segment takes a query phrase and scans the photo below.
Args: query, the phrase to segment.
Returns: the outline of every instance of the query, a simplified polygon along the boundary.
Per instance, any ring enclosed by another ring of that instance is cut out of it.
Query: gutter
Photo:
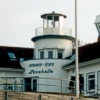
[[[8,68],[0,68],[0,72],[1,71],[9,72],[7,71],[12,72],[24,72],[26,70],[24,69],[20,69]]]
[[[79,62],[79,67],[80,67],[93,64],[100,62],[100,58],[93,60],[80,63]],[[69,70],[73,68],[75,68],[75,63],[74,65],[70,65],[70,66],[63,67],[64,70]]]

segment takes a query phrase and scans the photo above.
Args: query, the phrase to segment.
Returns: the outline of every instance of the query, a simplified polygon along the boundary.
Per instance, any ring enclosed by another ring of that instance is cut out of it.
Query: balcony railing
[[[64,29],[58,28],[45,28],[39,27],[41,28],[37,28],[35,31],[35,36],[48,35],[62,35],[71,36],[72,34],[72,30],[68,28],[62,28]]]

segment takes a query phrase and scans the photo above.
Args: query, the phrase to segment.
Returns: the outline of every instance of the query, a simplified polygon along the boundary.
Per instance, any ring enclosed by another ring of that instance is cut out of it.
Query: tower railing
[[[41,36],[46,35],[62,35],[71,36],[72,34],[72,30],[69,28],[46,28],[40,27],[36,29],[35,30],[35,36],[39,36],[43,35]]]

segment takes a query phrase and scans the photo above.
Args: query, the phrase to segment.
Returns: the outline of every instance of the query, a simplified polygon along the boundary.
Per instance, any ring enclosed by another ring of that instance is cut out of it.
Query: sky
[[[52,13],[50,12],[54,11],[57,13],[61,13],[67,15],[67,19],[65,21],[65,27],[71,28],[72,30],[72,36],[75,36],[75,19],[75,11],[74,6],[75,0],[0,0],[0,46],[5,46],[24,47],[34,47],[34,44],[31,40],[31,38],[35,36],[35,29],[43,26],[43,22],[40,16],[43,14],[48,13]],[[92,42],[97,42],[98,33],[94,23],[96,16],[100,14],[100,0],[77,0],[77,22],[78,38],[83,44],[94,43]]]

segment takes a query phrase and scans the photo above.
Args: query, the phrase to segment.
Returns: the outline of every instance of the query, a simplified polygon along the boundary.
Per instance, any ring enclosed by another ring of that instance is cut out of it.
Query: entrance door
[[[80,93],[81,95],[84,91],[84,74],[79,74],[79,85]]]
[[[32,91],[31,86],[31,78],[25,78],[25,87],[27,92],[28,92]]]
[[[38,79],[34,78],[32,80],[32,88],[33,92],[37,92],[37,80]]]

